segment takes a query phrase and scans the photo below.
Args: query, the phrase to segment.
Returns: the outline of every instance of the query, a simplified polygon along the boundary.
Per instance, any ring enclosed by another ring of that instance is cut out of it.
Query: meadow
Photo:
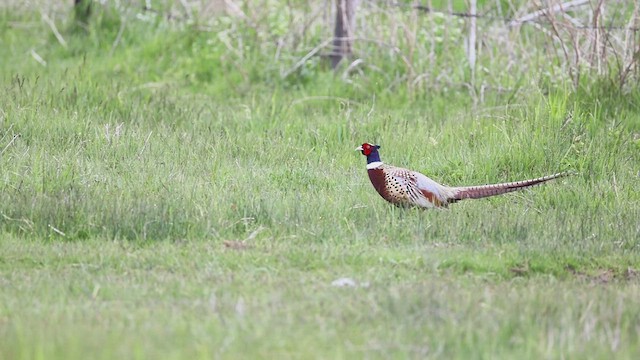
[[[461,44],[465,31],[448,31],[442,18],[404,9],[382,12],[366,6],[371,35],[401,38],[392,47],[362,41],[354,51],[366,64],[332,71],[320,53],[304,59],[331,31],[311,5],[301,1],[256,9],[241,8],[245,17],[211,13],[172,15],[179,7],[168,0],[157,12],[141,11],[137,3],[96,5],[87,24],[77,25],[67,5],[54,2],[40,8],[10,4],[0,10],[0,359],[421,358],[597,358],[636,359],[640,354],[640,96],[636,77],[623,83],[614,63],[603,73],[569,65],[543,51],[545,43],[529,28],[509,37],[528,44],[526,53],[501,53],[499,46],[489,46],[478,55],[477,73],[470,70]],[[364,142],[380,143],[383,162],[417,170],[446,185],[474,185],[526,179],[570,170],[576,174],[525,191],[487,199],[462,201],[445,210],[400,209],[383,202],[368,181],[364,157],[353,149]],[[415,44],[435,36],[424,28],[444,38],[423,47]],[[316,19],[295,33],[298,17]]]

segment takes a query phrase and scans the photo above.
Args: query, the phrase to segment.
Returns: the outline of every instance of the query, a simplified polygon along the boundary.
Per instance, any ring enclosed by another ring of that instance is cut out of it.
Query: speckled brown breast
[[[413,205],[410,200],[410,198],[407,185],[402,183],[397,177],[391,175],[382,168],[378,168],[374,169],[369,169],[368,174],[372,184],[378,193],[386,200],[398,206],[409,206]]]

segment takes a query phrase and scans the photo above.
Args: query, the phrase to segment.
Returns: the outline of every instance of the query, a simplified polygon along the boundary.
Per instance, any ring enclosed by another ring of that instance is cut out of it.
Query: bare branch
[[[519,18],[512,20],[508,25],[509,27],[518,25],[522,23],[529,22],[540,17],[544,15],[548,15],[557,12],[563,12],[573,7],[580,6],[584,5],[589,3],[589,0],[575,0],[560,4],[559,4],[543,9],[530,13]]]
[[[46,14],[43,11],[41,14],[42,19],[51,29],[59,43],[67,50],[68,46],[66,42],[58,30],[55,24],[51,18]]]

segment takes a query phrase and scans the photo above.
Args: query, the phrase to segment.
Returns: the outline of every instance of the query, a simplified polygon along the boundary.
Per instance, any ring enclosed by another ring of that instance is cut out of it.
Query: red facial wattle
[[[365,156],[369,156],[371,154],[372,150],[372,148],[370,144],[366,143],[362,145],[362,151]]]

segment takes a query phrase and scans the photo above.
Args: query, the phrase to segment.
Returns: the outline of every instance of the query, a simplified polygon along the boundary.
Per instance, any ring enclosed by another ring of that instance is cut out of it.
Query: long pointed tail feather
[[[454,190],[453,195],[449,198],[449,202],[455,202],[466,199],[475,199],[499,195],[520,190],[547,182],[547,181],[566,176],[571,175],[570,171],[555,174],[534,179],[505,183],[478,186],[460,187],[453,188]]]

